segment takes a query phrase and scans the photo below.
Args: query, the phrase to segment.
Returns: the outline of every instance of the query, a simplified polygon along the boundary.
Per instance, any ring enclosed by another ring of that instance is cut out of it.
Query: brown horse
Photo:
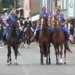
[[[10,65],[11,63],[11,46],[13,48],[15,56],[15,62],[13,63],[18,64],[17,60],[17,56],[19,52],[18,51],[19,38],[17,31],[19,30],[19,25],[17,21],[18,20],[15,20],[12,25],[9,31],[8,32],[7,37],[6,35],[7,47],[8,51],[7,58],[7,65]]]
[[[4,29],[2,25],[0,23],[0,44],[2,47],[2,34]]]
[[[52,38],[52,42],[54,46],[55,50],[56,58],[56,64],[59,64],[60,61],[60,64],[62,64],[62,55],[63,45],[64,47],[64,64],[66,64],[66,51],[67,49],[70,53],[71,51],[69,48],[67,43],[66,42],[65,37],[63,33],[60,28],[60,23],[59,18],[54,18],[54,30]],[[58,60],[60,54],[60,59],[58,62]],[[60,51],[59,49],[60,46]]]
[[[33,35],[31,28],[29,24],[27,24],[27,28],[25,33],[25,37],[27,42],[28,48],[30,48],[31,40],[31,39]]]
[[[46,18],[41,18],[41,29],[39,33],[39,44],[41,56],[41,64],[45,64],[43,62],[43,54],[46,58],[46,64],[51,64],[50,57],[50,31],[47,26],[47,22]]]
[[[4,23],[2,22],[2,18],[0,18],[1,23],[0,26],[0,44],[2,47],[2,36],[3,32],[6,27],[4,25],[3,27]]]

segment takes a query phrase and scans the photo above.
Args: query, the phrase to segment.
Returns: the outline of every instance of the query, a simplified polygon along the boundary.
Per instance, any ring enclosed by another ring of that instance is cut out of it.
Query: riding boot
[[[5,46],[6,44],[6,35],[4,36],[2,36],[2,40],[4,43]]]

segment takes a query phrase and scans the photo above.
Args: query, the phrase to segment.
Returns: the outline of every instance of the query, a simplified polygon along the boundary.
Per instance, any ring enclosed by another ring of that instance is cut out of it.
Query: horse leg
[[[43,54],[41,52],[41,64],[44,65],[43,60]]]
[[[43,60],[43,52],[44,54],[43,49],[43,45],[40,44],[40,48],[41,58],[41,64],[44,65]]]
[[[50,44],[48,44],[46,45],[46,54],[47,54],[47,57],[46,57],[46,64],[51,64],[51,61],[50,61],[50,51],[49,48],[50,48]],[[49,57],[49,58],[48,58]],[[49,60],[48,60],[49,59]]]
[[[30,37],[28,40],[28,48],[30,48]]]
[[[29,45],[29,38],[27,38],[27,49]]]
[[[51,64],[50,52],[49,53],[49,64]]]
[[[46,57],[46,64],[48,65],[49,64],[48,61],[48,54]]]
[[[64,46],[65,50],[64,48],[64,64],[66,64],[66,46]]]
[[[15,56],[15,60],[14,64],[17,65],[18,64],[17,59],[17,47],[13,47]]]
[[[10,45],[6,46],[8,47],[8,51],[7,58],[7,65],[10,65],[11,63],[11,46]]]
[[[58,50],[56,46],[54,45],[55,50],[56,60],[56,64],[59,64],[58,59]]]
[[[62,53],[63,45],[59,46],[61,47],[60,54],[60,63],[61,65],[63,61],[62,60]]]

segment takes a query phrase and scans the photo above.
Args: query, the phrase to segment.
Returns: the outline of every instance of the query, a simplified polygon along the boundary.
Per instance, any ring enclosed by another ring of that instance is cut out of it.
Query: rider
[[[64,40],[68,41],[69,37],[67,29],[65,27],[66,22],[67,24],[67,20],[64,15],[65,14],[60,13],[60,8],[58,7],[56,7],[56,14],[54,14],[55,19],[56,18],[59,18],[61,26],[60,24],[60,27],[62,31],[65,35],[66,39]]]
[[[48,19],[48,26],[51,26],[53,17],[53,15],[51,11]]]
[[[3,34],[2,38],[3,36],[2,40],[4,43],[5,45],[6,43],[6,35],[9,30],[10,25],[11,26],[15,19],[16,13],[16,11],[14,10],[12,10],[7,18],[6,17],[3,21],[5,24],[6,28],[3,33]]]
[[[34,32],[34,29],[32,27],[32,23],[29,19],[29,18],[28,16],[26,22],[25,20],[24,29],[25,27],[24,32],[26,32],[27,26],[29,24],[31,28],[32,32]]]
[[[23,41],[22,33],[23,29],[20,23],[20,17],[19,19],[16,15],[17,23],[18,21],[20,31],[18,31],[19,39],[20,42]]]
[[[44,6],[42,9],[42,13],[40,13],[39,18],[40,20],[43,16],[44,17],[47,19],[47,22],[50,17],[48,16],[50,15],[47,11],[46,13],[46,8]],[[34,36],[37,41],[38,39],[40,29],[40,27],[38,27],[35,32],[37,33],[34,35]],[[50,34],[52,34],[53,30],[54,29],[50,26],[47,27],[50,29]],[[40,26],[41,26],[41,25],[40,24]]]

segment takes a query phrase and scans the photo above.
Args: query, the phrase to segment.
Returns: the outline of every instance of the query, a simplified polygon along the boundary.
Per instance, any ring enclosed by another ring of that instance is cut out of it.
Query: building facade
[[[30,0],[31,13],[31,15],[38,14],[40,11],[40,0]]]
[[[74,8],[72,11],[67,11],[69,6],[71,2],[71,5],[74,5],[73,7],[75,8],[75,0],[50,0],[50,11],[52,11],[53,13],[55,13],[55,9],[57,6],[60,6],[60,9],[61,9],[61,13],[63,13],[66,17],[68,19],[68,23],[66,24],[66,27],[68,30],[69,31],[69,28],[70,28],[70,23],[72,23],[74,28],[74,36],[75,36],[75,13],[74,13],[74,16],[71,17],[67,15],[68,13],[73,13],[73,11],[75,12],[74,10],[75,10]],[[67,2],[69,2],[67,3]],[[68,4],[69,3],[69,4]]]

